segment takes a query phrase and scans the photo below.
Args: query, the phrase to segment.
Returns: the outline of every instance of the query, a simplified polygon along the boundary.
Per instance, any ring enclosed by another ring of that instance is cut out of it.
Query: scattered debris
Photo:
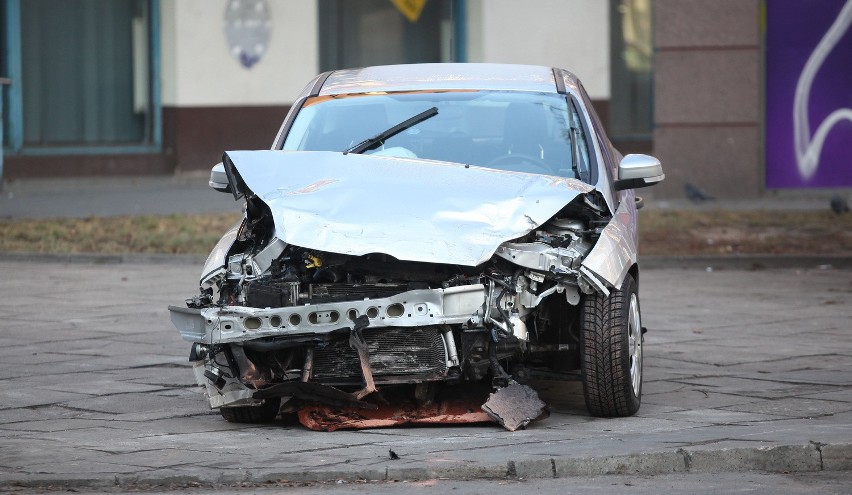
[[[546,403],[541,400],[535,390],[528,386],[512,381],[507,387],[501,388],[489,396],[488,401],[480,407],[489,417],[503,426],[510,431],[515,431],[519,428],[523,428],[533,420],[543,419],[549,416],[549,411]]]
[[[259,399],[266,399],[280,397],[295,397],[305,401],[317,401],[339,407],[347,407],[369,409],[375,409],[379,407],[374,404],[356,399],[353,395],[342,391],[333,387],[313,382],[286,382],[255,392],[252,398]]]

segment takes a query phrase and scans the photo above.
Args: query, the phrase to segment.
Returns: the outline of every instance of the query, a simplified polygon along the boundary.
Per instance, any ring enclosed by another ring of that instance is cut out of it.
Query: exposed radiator
[[[417,375],[444,376],[447,371],[447,365],[445,343],[439,329],[435,327],[423,327],[419,328],[394,328],[366,329],[362,332],[369,348],[370,364],[374,378],[397,375]],[[357,353],[349,346],[348,338],[335,342],[323,348],[315,348],[312,379],[329,383],[344,382],[358,382],[361,378],[360,362]]]
[[[350,284],[346,283],[337,283],[333,284],[313,284],[309,285],[309,301],[314,304],[325,302],[370,298],[372,299],[389,297],[409,290],[409,285],[405,283]]]

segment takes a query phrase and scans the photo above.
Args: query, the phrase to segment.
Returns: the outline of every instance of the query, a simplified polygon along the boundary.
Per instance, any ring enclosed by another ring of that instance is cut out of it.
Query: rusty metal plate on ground
[[[377,410],[353,408],[339,408],[315,403],[307,404],[298,411],[298,417],[301,424],[309,429],[317,431],[333,431],[343,429],[365,429],[398,426],[409,424],[460,424],[489,423],[493,420],[480,409],[481,396],[469,399],[453,399],[426,405],[419,405],[414,401],[405,401],[379,405]]]

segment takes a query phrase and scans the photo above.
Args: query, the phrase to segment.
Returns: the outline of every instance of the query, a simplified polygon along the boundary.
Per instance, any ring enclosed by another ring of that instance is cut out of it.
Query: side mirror
[[[232,192],[230,184],[223,163],[220,162],[212,167],[209,182],[210,187],[219,192],[223,192],[228,193]]]
[[[660,161],[654,157],[642,154],[629,154],[622,159],[618,166],[618,179],[614,183],[614,188],[617,190],[631,189],[652,186],[662,181],[665,177]]]

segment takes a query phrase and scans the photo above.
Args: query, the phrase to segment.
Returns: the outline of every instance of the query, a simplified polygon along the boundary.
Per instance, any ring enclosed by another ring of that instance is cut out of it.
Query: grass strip
[[[771,254],[852,256],[852,215],[836,215],[828,211],[776,211],[678,210],[643,210],[640,214],[640,255],[684,255]],[[239,219],[239,214],[99,217],[79,219],[0,220],[0,252],[133,254],[184,254],[207,255],[226,229]]]
[[[135,253],[189,254],[207,255],[224,232],[240,218],[239,214],[217,214],[211,215],[133,216],[97,217],[78,219],[50,219],[0,220],[0,252],[128,254]]]
[[[787,211],[755,210],[741,211],[717,210],[653,210],[640,212],[640,254],[651,255],[717,255],[740,254],[825,255],[852,256],[852,214],[837,215],[827,210]]]

